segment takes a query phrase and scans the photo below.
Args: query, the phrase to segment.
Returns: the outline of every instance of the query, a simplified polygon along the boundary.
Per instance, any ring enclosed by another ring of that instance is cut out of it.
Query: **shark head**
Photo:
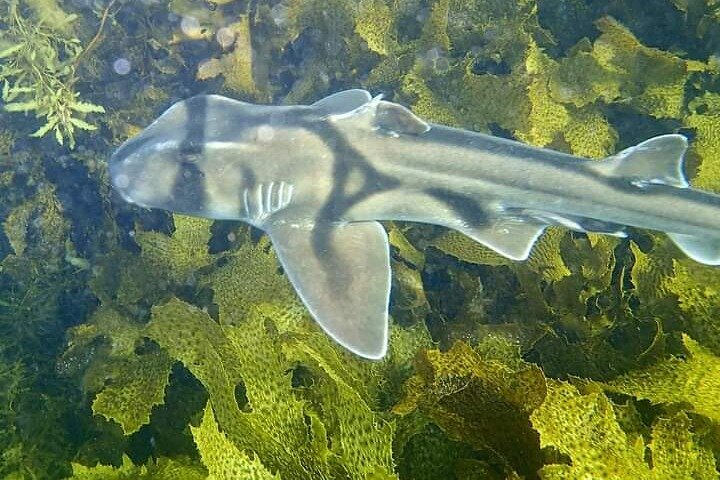
[[[203,148],[188,135],[191,129],[188,101],[175,104],[137,136],[125,142],[112,156],[109,163],[109,171],[112,187],[127,201],[145,207],[172,210],[190,214],[201,214],[203,184],[204,174],[198,163]]]
[[[109,171],[112,185],[117,192],[127,201],[144,207],[171,210],[177,207],[176,203],[178,183],[183,178],[197,181],[201,179],[201,172],[193,172],[191,161],[182,162],[178,161],[181,146],[176,141],[151,142],[143,146],[144,141],[148,138],[139,138],[126,144],[113,155],[109,165]],[[183,183],[182,188],[187,191],[187,185]]]
[[[179,213],[218,219],[235,219],[257,224],[273,212],[286,205],[291,197],[293,186],[284,181],[273,160],[278,151],[286,151],[287,124],[290,120],[286,111],[277,107],[268,114],[267,108],[212,95],[203,95],[176,103],[138,135],[125,142],[112,156],[109,163],[109,172],[112,185],[125,201],[147,208],[157,208]]]

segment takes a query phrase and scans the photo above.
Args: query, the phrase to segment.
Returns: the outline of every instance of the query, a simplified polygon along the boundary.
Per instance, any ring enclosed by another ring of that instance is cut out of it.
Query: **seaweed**
[[[73,88],[78,79],[76,72],[78,64],[91,45],[84,49],[77,38],[69,34],[68,25],[75,17],[64,14],[52,1],[49,6],[34,2],[34,7],[41,13],[36,21],[29,19],[20,11],[21,7],[17,0],[5,0],[3,7],[3,17],[7,18],[8,28],[2,31],[0,42],[3,47],[0,57],[3,61],[0,67],[0,79],[3,83],[2,94],[5,110],[11,112],[33,112],[37,118],[44,117],[45,123],[32,133],[32,137],[42,137],[52,131],[59,145],[67,141],[70,148],[74,148],[76,130],[92,131],[98,129],[83,118],[90,113],[106,113],[103,107],[80,99],[80,94]]]
[[[608,385],[612,390],[635,396],[636,398],[647,399],[654,403],[673,404],[684,404],[689,412],[696,412],[718,422],[718,392],[720,385],[718,370],[720,359],[685,334],[682,340],[687,351],[686,358],[671,357],[663,360],[645,369],[631,372],[612,381]]]
[[[718,115],[720,111],[720,97],[714,93],[705,93],[690,101],[688,107],[690,112],[685,121],[688,127],[693,128],[696,134],[696,141],[692,144],[693,151],[699,158],[700,162],[696,176],[692,183],[698,187],[716,192],[720,191],[720,185],[717,180],[720,176],[718,170],[717,151],[720,140],[719,134],[720,122]]]
[[[171,459],[163,458],[147,465],[135,465],[129,457],[124,455],[121,466],[117,467],[105,465],[99,465],[88,467],[78,463],[72,463],[72,480],[121,480],[130,478],[141,480],[168,480],[180,478],[190,480],[200,480],[209,478],[203,468],[192,463],[187,459]]]
[[[611,401],[601,392],[582,393],[572,385],[558,381],[548,383],[548,395],[544,404],[532,414],[532,424],[539,432],[542,445],[553,447],[571,460],[570,464],[557,463],[544,466],[540,472],[543,478],[581,478],[588,475],[600,478],[645,478],[650,479],[681,478],[716,478],[715,461],[711,452],[697,440],[690,430],[691,422],[685,413],[680,412],[668,418],[658,419],[652,430],[652,441],[646,446],[642,437],[629,435],[624,431],[619,423]],[[652,454],[652,466],[646,460],[646,450]]]
[[[205,410],[201,425],[195,429],[191,427],[194,438],[199,450],[204,464],[208,466],[209,474],[207,478],[212,479],[223,479],[276,480],[281,477],[266,469],[256,457],[251,457],[240,450],[219,430],[211,409],[208,405]]]
[[[266,101],[269,97],[268,92],[263,90],[254,77],[254,70],[255,55],[251,45],[250,17],[244,15],[236,22],[219,31],[218,35],[228,36],[231,40],[232,50],[217,58],[212,58],[204,62],[198,67],[197,78],[201,80],[210,79],[222,74],[225,80],[224,88],[242,97],[254,99],[258,101]]]
[[[418,409],[446,432],[451,439],[468,443],[478,450],[489,450],[493,455],[497,464],[504,465],[505,473],[515,472],[524,476],[533,476],[542,463],[538,439],[529,422],[529,414],[542,404],[545,394],[545,378],[537,366],[516,362],[509,364],[501,359],[485,358],[462,342],[458,342],[446,353],[431,350],[422,352],[415,361],[416,374],[406,384],[407,397],[394,407],[394,412],[405,416]]]

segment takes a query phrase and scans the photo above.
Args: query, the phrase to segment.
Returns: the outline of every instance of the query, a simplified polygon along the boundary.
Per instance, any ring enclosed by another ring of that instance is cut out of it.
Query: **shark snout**
[[[111,158],[108,167],[110,182],[114,190],[121,195],[124,200],[132,203],[136,203],[131,194],[133,184],[135,179],[142,178],[143,174],[142,169],[142,165],[136,155],[125,156],[121,147]]]
[[[183,185],[182,170],[178,146],[176,142],[168,141],[156,142],[152,136],[145,137],[141,136],[127,142],[120,147],[111,158],[108,166],[111,185],[116,192],[126,201],[140,206],[169,209],[172,205],[174,190]]]

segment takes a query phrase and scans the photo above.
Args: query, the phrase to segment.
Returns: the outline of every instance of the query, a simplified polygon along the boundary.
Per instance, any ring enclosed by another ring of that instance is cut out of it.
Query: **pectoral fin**
[[[388,308],[390,285],[389,247],[386,232],[378,222],[362,222],[338,225],[334,224],[317,225],[311,229],[296,227],[288,224],[274,225],[267,229],[284,269],[302,300],[323,329],[341,345],[361,356],[375,359],[383,357],[387,348]]]
[[[667,233],[670,238],[687,256],[698,262],[708,265],[720,265],[720,239],[710,237],[708,238],[700,238],[682,234],[672,233]]]

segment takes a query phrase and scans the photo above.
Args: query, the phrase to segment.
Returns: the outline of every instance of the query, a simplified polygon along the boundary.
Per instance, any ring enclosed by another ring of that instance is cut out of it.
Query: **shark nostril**
[[[125,189],[129,186],[130,180],[129,182],[129,177],[125,174],[117,174],[119,175],[114,176],[113,180],[114,186],[118,189]]]

